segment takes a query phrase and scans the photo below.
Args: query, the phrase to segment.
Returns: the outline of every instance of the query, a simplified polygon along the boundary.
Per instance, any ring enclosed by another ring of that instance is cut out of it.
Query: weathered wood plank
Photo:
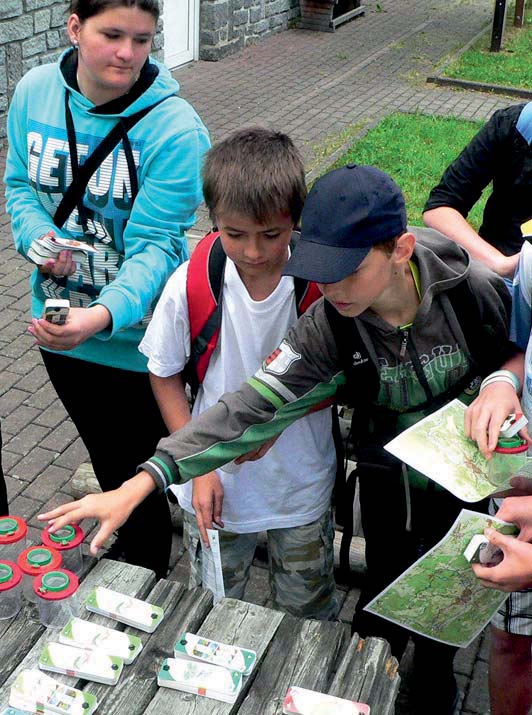
[[[45,631],[44,627],[40,624],[36,605],[25,602],[23,608],[14,620],[2,622],[0,630],[0,661],[3,665],[0,674],[0,686],[4,683],[10,673],[26,655]],[[83,567],[81,578],[85,578],[88,574],[99,562],[93,558],[84,558]]]
[[[102,616],[90,613],[84,609],[84,601],[90,590],[97,585],[106,586],[135,597],[144,598],[153,585],[155,578],[152,571],[120,562],[102,559],[89,573],[80,586],[79,592],[80,614],[88,620],[112,627],[114,622]],[[33,644],[31,648],[24,653],[24,657],[20,659],[20,643],[10,637],[10,628],[2,638],[2,648],[5,649],[6,655],[2,663],[2,670],[9,672],[9,677],[5,678],[0,689],[0,705],[6,705],[8,700],[10,687],[20,670],[37,667],[37,662],[42,649],[46,643],[57,638],[58,630],[54,629],[45,630]],[[56,679],[77,687],[78,682],[66,676],[54,675]],[[18,635],[14,629],[13,636]]]
[[[233,599],[223,599],[221,603],[214,607],[198,631],[203,636],[226,643],[234,644],[257,651],[257,664],[251,675],[246,678],[239,698],[234,705],[165,688],[160,688],[146,711],[146,715],[217,715],[230,715],[238,712],[238,707],[254,680],[261,661],[284,616],[281,612]],[[258,715],[258,710],[253,715]]]
[[[173,656],[173,646],[181,631],[196,631],[212,608],[212,593],[201,589],[188,590],[180,583],[162,580],[155,587],[146,600],[165,608],[165,617],[159,627],[149,638],[143,649],[133,664],[125,667],[117,686],[107,686],[89,682],[83,689],[95,694],[101,707],[105,702],[104,711],[106,715],[142,715],[157,692],[157,673],[164,657]],[[126,628],[126,632],[137,633],[136,629]]]
[[[280,715],[282,711],[282,704],[288,687],[293,685],[326,692],[339,658],[343,655],[348,639],[348,629],[345,624],[297,619],[286,615],[279,628],[257,675],[252,689],[238,711],[238,715]]]
[[[369,704],[371,711],[381,715],[394,715],[394,705],[400,682],[397,660],[391,655],[390,647],[386,640],[372,637],[361,639],[358,634],[354,634],[329,689],[329,694]]]

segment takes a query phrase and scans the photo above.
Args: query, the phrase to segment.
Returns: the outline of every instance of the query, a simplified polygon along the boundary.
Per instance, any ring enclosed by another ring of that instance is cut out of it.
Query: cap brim
[[[351,248],[332,246],[301,239],[297,243],[283,271],[283,275],[289,275],[325,284],[338,282],[355,272],[355,271],[371,250],[371,246]]]

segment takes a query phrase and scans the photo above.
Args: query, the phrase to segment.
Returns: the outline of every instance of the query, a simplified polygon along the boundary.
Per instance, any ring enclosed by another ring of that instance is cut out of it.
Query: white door
[[[199,0],[165,0],[163,13],[164,31],[164,52],[165,64],[171,69],[197,58],[197,45],[199,21]]]

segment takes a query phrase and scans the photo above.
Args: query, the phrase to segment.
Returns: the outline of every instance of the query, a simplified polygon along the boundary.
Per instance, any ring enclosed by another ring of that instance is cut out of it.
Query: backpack
[[[190,330],[190,357],[183,371],[184,381],[188,383],[194,397],[203,380],[211,357],[219,339],[222,315],[222,298],[223,282],[226,258],[218,232],[213,231],[202,238],[192,253],[189,264],[186,285]],[[294,277],[294,284],[297,313],[298,317],[320,297],[321,293],[315,283]],[[299,236],[298,232],[293,232],[290,245],[292,251]]]
[[[438,409],[457,396],[471,384],[473,377],[488,374],[499,367],[512,353],[510,348],[501,352],[500,339],[493,326],[484,323],[476,296],[468,278],[448,291],[441,298],[448,301],[456,316],[467,345],[472,364],[467,374],[447,391],[407,411],[416,412],[430,407],[432,411]],[[356,384],[356,405],[367,405],[386,432],[390,439],[395,436],[394,428],[398,413],[391,409],[375,405],[380,385],[378,371],[361,336],[355,319],[340,315],[326,299],[325,312],[335,340],[340,362],[345,373],[347,386]],[[356,452],[357,469],[353,470],[346,481],[336,483],[336,520],[343,528],[340,550],[340,570],[345,577],[350,573],[349,552],[353,530],[353,503],[355,495],[357,470],[378,468],[383,469],[396,469],[400,463],[389,455],[385,455],[384,464],[379,445],[371,445],[356,451],[357,444],[355,440],[353,446]],[[354,409],[350,434],[360,437],[368,425],[368,410]],[[339,401],[349,403],[347,389]]]

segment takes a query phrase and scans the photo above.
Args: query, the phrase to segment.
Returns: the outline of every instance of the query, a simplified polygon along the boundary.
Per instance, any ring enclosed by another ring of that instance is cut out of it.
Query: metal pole
[[[507,0],[495,0],[495,6],[491,42],[490,51],[495,52],[500,51],[501,47],[505,20]]]

